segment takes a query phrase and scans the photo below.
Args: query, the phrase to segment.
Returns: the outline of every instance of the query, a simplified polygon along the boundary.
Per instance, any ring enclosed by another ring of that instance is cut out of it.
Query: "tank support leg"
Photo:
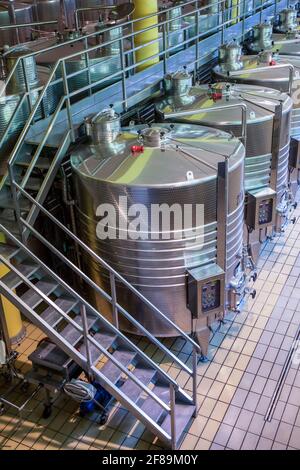
[[[52,400],[50,392],[46,387],[45,391],[46,399],[45,401],[43,415],[42,415],[44,419],[48,419],[51,416],[52,412]]]
[[[205,327],[199,331],[195,332],[195,337],[201,349],[200,363],[201,362],[207,362],[208,360],[208,356],[207,358],[210,336],[210,329],[207,327]]]

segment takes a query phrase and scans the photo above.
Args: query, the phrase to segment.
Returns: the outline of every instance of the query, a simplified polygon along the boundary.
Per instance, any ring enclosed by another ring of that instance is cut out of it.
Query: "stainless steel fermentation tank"
[[[199,7],[203,8],[206,7],[205,9],[200,10],[199,15],[199,32],[204,33],[209,31],[221,24],[222,20],[222,14],[219,8],[218,0],[199,0]],[[197,18],[196,7],[194,4],[188,5],[184,5],[183,1],[182,10],[184,16],[184,22],[188,24],[187,30],[189,37],[195,37],[197,33]]]
[[[76,56],[66,60],[66,71],[68,75],[75,73],[76,75],[68,79],[68,85],[71,92],[83,88],[88,85],[90,79],[91,83],[95,83],[103,79],[104,80],[99,86],[95,86],[94,91],[109,85],[121,79],[122,64],[120,39],[122,36],[122,22],[127,18],[122,16],[124,12],[129,12],[133,10],[131,5],[124,5],[119,9],[115,9],[118,16],[114,15],[113,21],[108,19],[106,23],[97,23],[89,27],[88,32],[96,31],[101,33],[96,38],[88,39],[85,38],[85,31],[66,30],[62,33],[57,33],[54,38],[50,38],[46,41],[42,40],[33,41],[28,45],[32,51],[39,51],[57,44],[62,44],[57,48],[53,48],[46,52],[37,55],[37,63],[50,69],[54,67],[58,60],[62,57],[71,56],[78,53]],[[125,54],[125,65],[131,63],[131,55],[126,53],[130,48],[130,43],[125,39],[123,43]],[[99,44],[111,41],[115,40],[113,43],[88,53],[84,53],[87,48]],[[58,69],[57,74],[57,78],[62,77],[62,70]],[[68,42],[76,38],[81,39],[76,42]],[[59,93],[62,94],[62,84]]]
[[[195,331],[202,332],[207,341],[209,334],[208,326],[224,313],[224,306],[215,306],[212,312],[208,310],[193,322],[191,312],[187,305],[188,276],[203,277],[190,271],[197,269],[217,274],[223,269],[228,284],[236,271],[243,248],[244,148],[240,141],[223,132],[202,126],[184,125],[155,125],[150,128],[143,126],[134,126],[121,130],[119,118],[111,111],[104,111],[87,123],[90,142],[79,147],[71,156],[75,188],[78,232],[83,241],[120,273],[149,300],[181,328],[188,333]],[[186,203],[195,208],[197,204],[204,205],[204,222],[197,222],[194,211],[192,222],[187,226],[196,230],[195,234],[179,232],[174,220],[167,227],[161,220],[153,226],[153,219],[148,217],[153,206],[163,204],[172,208],[176,205],[183,210]],[[176,336],[176,331],[157,318],[147,306],[133,296],[121,285],[117,285],[118,300],[140,323],[157,336]],[[106,203],[115,210],[118,219],[116,223],[117,239],[99,239],[98,227],[106,224],[100,217],[99,207]],[[119,197],[127,198],[129,208],[136,204],[146,208],[146,215],[142,214],[144,239],[134,239],[126,229],[132,218]],[[99,286],[109,289],[109,277],[95,260],[84,258],[83,262],[87,272]],[[228,160],[228,184],[223,188],[217,166]],[[132,326],[122,323],[122,329],[136,333]],[[106,311],[99,299],[94,298],[101,310]],[[224,207],[228,189],[228,212]],[[223,288],[218,301],[224,297]]]
[[[8,25],[13,24],[20,24],[29,23],[33,21],[32,6],[25,3],[5,1],[1,0],[0,3],[0,26]],[[12,29],[0,29],[0,47],[7,45],[11,46],[18,43],[22,43],[30,40],[31,36],[31,29],[26,27],[27,28],[19,28],[18,30]]]
[[[116,6],[122,5],[128,3],[128,0],[74,0],[77,9],[88,9],[85,11],[81,11],[79,14],[81,24],[98,22],[101,15],[101,8],[105,7]],[[94,9],[89,11],[89,8]]]
[[[47,83],[50,73],[48,69],[40,66],[37,66],[34,57],[29,57],[24,60],[24,69],[21,62],[19,63],[11,80],[6,84],[5,79],[3,86],[7,87],[0,98],[0,139],[2,143],[0,152],[1,162],[4,165],[10,151],[16,141],[16,138],[22,129],[30,113],[30,106],[32,107],[36,101],[39,95],[38,89],[43,87]],[[27,47],[22,45],[7,50],[2,59],[3,72],[7,77],[13,68],[18,58],[28,54],[30,52]],[[57,104],[57,97],[55,91],[50,87],[36,115],[37,119],[43,116],[48,116],[55,108]],[[15,116],[13,117],[26,89],[24,70],[25,68],[27,75],[28,85],[31,91],[30,98],[24,100]],[[8,132],[4,139],[3,138],[8,126],[9,124]]]
[[[57,24],[51,25],[43,25],[38,27],[38,30],[42,31],[51,32],[59,30],[60,31],[64,29],[65,27],[70,28],[74,27],[75,18],[76,0],[24,0],[24,2],[29,4],[32,6],[32,10],[33,18],[35,22],[41,22],[48,21],[57,20]]]
[[[165,84],[166,96],[157,105],[157,110],[160,115],[169,121],[207,125],[231,133],[237,137],[242,135],[242,123],[239,108],[228,108],[228,105],[243,104],[247,107],[247,131],[245,173],[245,185],[246,193],[253,191],[260,191],[266,188],[272,188],[278,194],[278,206],[282,215],[282,200],[285,200],[288,181],[288,165],[290,134],[289,132],[292,108],[292,100],[287,94],[268,88],[249,85],[237,85],[226,83],[221,83],[214,85],[204,85],[192,86],[192,77],[184,71],[165,76]],[[251,235],[248,241],[248,234],[245,230],[245,243],[249,244],[254,261],[258,259],[261,243],[261,230],[256,230]],[[279,141],[279,152],[274,153],[274,141]],[[181,116],[185,111],[192,111],[189,116]],[[167,117],[173,113],[175,117]]]
[[[291,122],[291,136],[294,138],[300,134],[300,57],[294,56],[286,56],[278,54],[273,55],[272,51],[264,51],[256,55],[243,56],[239,45],[234,43],[221,46],[219,56],[220,64],[214,68],[213,73],[216,80],[255,85],[273,88],[290,94],[293,102],[293,108]],[[296,191],[299,178],[299,167],[293,163],[290,169],[290,183],[293,193]]]

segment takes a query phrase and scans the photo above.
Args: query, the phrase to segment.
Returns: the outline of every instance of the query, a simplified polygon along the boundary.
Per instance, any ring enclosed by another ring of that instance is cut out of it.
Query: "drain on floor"
[[[300,328],[299,328],[296,335],[285,362],[284,364],[279,378],[274,392],[272,396],[270,404],[264,419],[269,422],[271,421],[277,404],[280,396],[280,394],[284,384],[291,365],[294,359],[299,356],[299,348],[300,332]]]

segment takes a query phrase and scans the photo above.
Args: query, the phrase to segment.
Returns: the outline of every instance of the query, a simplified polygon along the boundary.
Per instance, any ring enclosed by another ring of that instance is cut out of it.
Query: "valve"
[[[131,149],[132,154],[136,154],[139,153],[139,154],[144,152],[144,146],[142,145],[133,145],[132,144]]]

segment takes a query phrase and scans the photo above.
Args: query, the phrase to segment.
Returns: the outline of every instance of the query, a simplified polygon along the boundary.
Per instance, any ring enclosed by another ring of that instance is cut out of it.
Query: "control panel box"
[[[290,150],[289,159],[289,164],[290,168],[295,169],[300,169],[300,137],[295,136],[291,138]]]
[[[188,271],[188,306],[194,319],[213,314],[218,314],[224,310],[225,304],[225,272],[217,265],[211,265],[209,266],[195,268]]]
[[[246,222],[248,227],[253,230],[261,229],[270,226],[274,225],[275,221],[276,213],[276,192],[270,188],[266,188],[261,190],[255,191],[249,191],[247,194],[247,199]]]

